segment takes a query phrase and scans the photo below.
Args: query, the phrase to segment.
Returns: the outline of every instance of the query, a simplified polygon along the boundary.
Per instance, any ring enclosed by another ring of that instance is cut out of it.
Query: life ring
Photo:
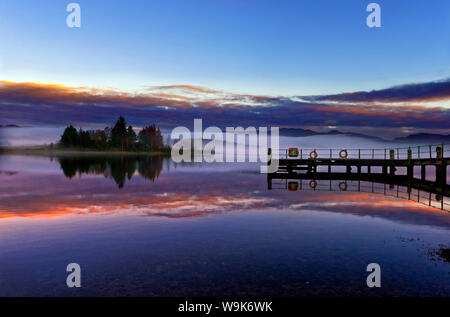
[[[346,191],[348,187],[348,186],[346,182],[343,182],[339,183],[339,189],[342,191]]]
[[[299,186],[299,183],[297,182],[289,182],[288,185],[288,190],[291,191],[297,191]]]
[[[348,157],[348,153],[346,149],[344,149],[339,152],[339,157],[342,159],[346,159]]]
[[[318,157],[318,154],[316,150],[313,150],[310,154],[310,158],[314,160]]]
[[[309,185],[311,189],[315,189],[316,188],[318,184],[316,180],[311,180],[309,183]]]
[[[291,157],[297,157],[299,156],[299,152],[298,148],[289,148],[288,151],[288,156]]]

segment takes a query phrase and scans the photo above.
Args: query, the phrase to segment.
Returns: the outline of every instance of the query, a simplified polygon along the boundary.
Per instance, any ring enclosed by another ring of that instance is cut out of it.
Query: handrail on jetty
[[[382,159],[386,160],[417,159],[424,159],[443,158],[450,157],[450,144],[431,144],[429,145],[425,145],[402,147],[376,148],[298,148],[298,156],[289,156],[289,148],[283,149],[279,149],[277,154],[279,158],[296,159],[311,159],[313,155],[317,159]],[[269,155],[274,154],[269,148]]]

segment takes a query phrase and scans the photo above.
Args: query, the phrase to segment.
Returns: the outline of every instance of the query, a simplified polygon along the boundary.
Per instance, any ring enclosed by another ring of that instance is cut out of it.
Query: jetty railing
[[[299,147],[285,148],[278,149],[278,158],[281,159],[350,159],[358,159],[365,160],[370,159],[393,160],[422,159],[450,158],[450,144],[432,144],[428,145],[423,145],[403,147],[371,148],[303,148]]]

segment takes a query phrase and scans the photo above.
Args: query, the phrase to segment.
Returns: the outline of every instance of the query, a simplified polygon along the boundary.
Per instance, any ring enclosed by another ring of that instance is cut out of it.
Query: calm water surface
[[[244,164],[176,165],[161,158],[93,158],[79,157],[47,158],[15,156],[0,156],[0,296],[237,296],[241,295],[270,296],[344,296],[348,295],[367,296],[392,295],[450,296],[450,265],[448,255],[450,244],[450,213],[440,209],[441,204],[434,195],[419,192],[419,202],[405,199],[405,189],[369,183],[358,183],[361,192],[353,192],[357,183],[350,182],[347,192],[339,191],[339,182],[320,181],[317,191],[309,190],[307,180],[302,185],[302,190],[268,189],[266,176],[259,174],[259,166]],[[66,265],[72,262],[80,263],[82,270],[82,289],[66,288]],[[382,288],[370,289],[366,286],[366,266],[373,262],[380,264],[382,272]]]

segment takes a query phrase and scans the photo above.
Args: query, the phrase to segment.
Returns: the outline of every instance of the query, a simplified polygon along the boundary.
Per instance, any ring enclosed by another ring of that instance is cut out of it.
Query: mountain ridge
[[[347,135],[347,136],[364,138],[386,142],[391,142],[398,143],[403,142],[407,142],[443,143],[450,143],[450,135],[441,134],[425,133],[416,133],[405,136],[395,138],[391,140],[387,140],[383,138],[375,136],[371,136],[360,133],[348,132],[344,132],[337,130],[333,130],[326,132],[317,132],[309,129],[295,128],[280,128],[279,131],[280,136],[295,137],[299,137],[335,135]]]

